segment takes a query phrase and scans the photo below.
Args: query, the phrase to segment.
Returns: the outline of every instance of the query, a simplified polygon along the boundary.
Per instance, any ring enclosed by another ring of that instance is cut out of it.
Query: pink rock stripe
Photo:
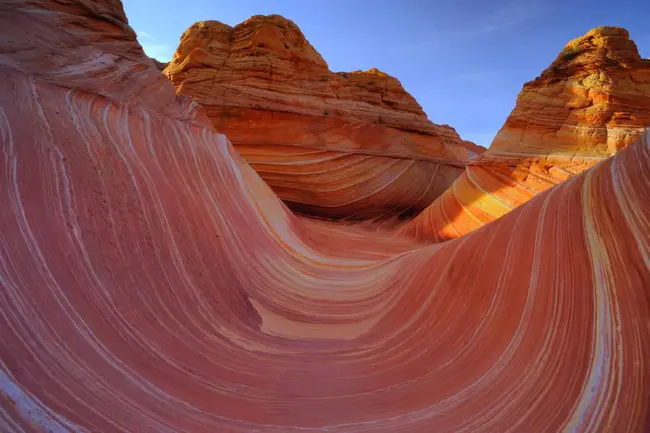
[[[131,34],[118,1],[9,1],[0,6],[3,39],[0,54],[0,431],[410,432],[554,431],[643,431],[649,429],[650,347],[650,138],[647,134],[617,155],[539,195],[495,221],[463,237],[429,247],[391,233],[296,218],[222,136],[205,124],[191,102],[160,96],[136,96],[121,82],[110,85],[123,58],[145,78],[154,67],[135,45],[91,73],[82,73],[85,47],[112,46],[102,29],[117,27],[126,40]],[[36,52],[64,54],[69,42],[80,56],[64,68]]]

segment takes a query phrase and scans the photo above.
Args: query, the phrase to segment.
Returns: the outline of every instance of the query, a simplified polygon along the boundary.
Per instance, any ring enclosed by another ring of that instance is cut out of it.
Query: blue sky
[[[331,0],[325,1],[297,0],[123,0],[130,23],[148,54],[164,61],[170,60],[184,30],[196,21],[215,19],[233,26],[255,14],[280,14],[294,21],[334,71],[350,71],[375,67],[398,78],[406,89],[416,98],[432,121],[439,124],[445,123],[454,126],[462,137],[487,147],[513,107],[523,84],[539,75],[554,59],[567,42],[596,26],[615,25],[627,28],[639,47],[643,57],[650,57],[650,1],[636,0],[520,0],[452,0]]]

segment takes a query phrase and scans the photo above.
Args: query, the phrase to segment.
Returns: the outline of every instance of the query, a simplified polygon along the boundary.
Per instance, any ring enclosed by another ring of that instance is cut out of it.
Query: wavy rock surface
[[[543,191],[590,167],[628,145],[650,126],[650,60],[641,58],[635,44],[626,30],[616,27],[599,27],[568,43],[554,62],[536,79],[526,84],[518,97],[516,106],[489,148],[478,161],[472,163],[447,191],[415,219],[406,225],[403,232],[430,241],[437,242],[461,236],[503,215]]]
[[[0,45],[0,275],[0,430],[9,431],[401,432],[516,431],[641,431],[649,425],[650,339],[647,283],[650,279],[650,140],[648,136],[592,169],[542,194],[495,222],[460,239],[429,247],[356,227],[297,219],[189,101],[173,98],[173,90],[139,49],[118,2],[41,0],[0,3],[0,28],[13,42]],[[133,89],[123,84],[126,78],[139,85]],[[56,62],[69,54],[75,63]]]
[[[197,22],[185,32],[174,58],[165,71],[180,93],[190,95],[204,107],[216,128],[227,135],[239,152],[286,203],[295,210],[314,215],[338,218],[372,218],[418,213],[438,196],[460,175],[465,164],[484,149],[460,138],[452,127],[432,124],[413,97],[405,91],[398,80],[376,69],[346,73],[331,73],[327,64],[294,23],[278,15],[255,16],[233,28],[217,21]]]

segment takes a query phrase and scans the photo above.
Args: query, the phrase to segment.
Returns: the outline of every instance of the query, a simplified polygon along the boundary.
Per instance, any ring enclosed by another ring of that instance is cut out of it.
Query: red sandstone
[[[178,96],[137,44],[118,1],[39,1],[0,4],[0,29],[16,43],[0,45],[0,429],[4,431],[393,432],[523,431],[638,432],[647,428],[650,403],[650,343],[648,291],[650,252],[650,138],[647,133],[616,155],[546,191],[504,216],[461,238],[430,247],[383,232],[296,218],[190,100]]]

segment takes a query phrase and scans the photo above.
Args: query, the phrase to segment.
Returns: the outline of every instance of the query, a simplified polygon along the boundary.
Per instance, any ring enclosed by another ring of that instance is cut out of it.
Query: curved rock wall
[[[126,75],[153,87],[160,74],[135,44],[118,2],[7,1],[0,5],[0,27],[19,43],[0,47],[0,431],[86,431],[371,432],[546,431],[641,431],[647,426],[650,401],[650,339],[647,283],[650,279],[650,139],[648,135],[599,165],[539,195],[498,220],[457,240],[430,246],[357,227],[300,219],[291,214],[265,183],[187,101],[167,98],[172,85],[161,83],[157,93],[142,95],[112,79]],[[43,61],[47,53],[79,55],[65,68]],[[102,51],[101,46],[123,36],[125,53]]]
[[[278,15],[255,16],[233,28],[217,21],[197,22],[185,32],[175,55],[165,72],[180,93],[192,96],[204,107],[217,130],[227,135],[240,153],[286,203],[294,210],[321,217],[362,219],[412,215],[422,210],[438,196],[460,175],[465,163],[485,150],[460,138],[452,127],[432,124],[413,97],[404,90],[398,80],[376,69],[335,74],[294,23]]]

